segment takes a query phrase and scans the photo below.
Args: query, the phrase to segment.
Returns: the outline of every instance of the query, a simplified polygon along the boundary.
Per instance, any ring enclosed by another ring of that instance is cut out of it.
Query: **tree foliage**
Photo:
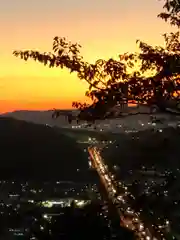
[[[84,60],[80,53],[81,46],[76,43],[72,43],[63,38],[55,37],[53,40],[53,51],[49,53],[45,52],[41,53],[37,51],[14,51],[13,54],[17,57],[19,57],[24,60],[32,59],[50,67],[55,67],[66,68],[70,70],[70,73],[76,72],[79,79],[84,80],[89,84],[89,87],[85,94],[88,97],[92,99],[92,104],[73,102],[72,106],[81,110],[80,111],[78,118],[84,120],[94,121],[96,119],[101,119],[111,117],[114,113],[113,108],[118,105],[121,107],[126,103],[131,102],[141,104],[147,104],[151,106],[155,104],[160,110],[165,111],[166,109],[167,103],[174,101],[175,105],[179,105],[180,95],[180,37],[179,30],[178,32],[163,35],[165,43],[165,47],[159,46],[151,46],[139,40],[137,42],[139,49],[139,53],[127,53],[120,55],[118,59],[109,59],[107,60],[99,59],[94,63],[89,63]],[[179,1],[173,0],[166,0],[164,6],[165,12],[157,15],[163,19],[169,20],[171,24],[179,26],[179,21],[180,5]],[[151,75],[147,76],[150,71]]]
[[[174,25],[180,27],[180,1],[178,0],[163,0],[164,2],[164,7],[163,5],[164,12],[161,13],[157,16],[165,20],[166,21],[168,21],[172,24],[170,25]]]

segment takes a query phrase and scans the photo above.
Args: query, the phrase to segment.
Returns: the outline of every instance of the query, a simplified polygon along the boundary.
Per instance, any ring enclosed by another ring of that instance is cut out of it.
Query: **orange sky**
[[[29,1],[15,0],[7,0],[1,3],[0,14],[1,43],[0,48],[0,112],[11,111],[17,109],[36,109],[63,108],[70,108],[73,100],[81,101],[85,99],[84,95],[87,85],[78,79],[75,74],[71,75],[67,70],[55,69],[51,69],[33,61],[25,62],[13,56],[11,51],[21,49],[35,49],[45,51],[51,51],[52,47],[52,40],[55,35],[65,37],[74,42],[78,41],[83,46],[82,53],[86,60],[93,62],[99,58],[104,58],[117,57],[120,53],[136,50],[136,39],[140,39],[152,44],[163,44],[162,34],[166,32],[173,31],[171,27],[155,16],[162,10],[162,1],[154,0],[95,0],[88,1],[80,0],[33,0]]]

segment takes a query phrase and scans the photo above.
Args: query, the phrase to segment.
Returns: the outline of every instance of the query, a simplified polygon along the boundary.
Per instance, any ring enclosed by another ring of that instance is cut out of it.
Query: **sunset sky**
[[[172,28],[166,23],[156,17],[162,10],[162,6],[163,2],[158,0],[55,0],[5,0],[0,2],[0,28],[1,34],[0,43],[0,112],[11,111],[17,109],[37,109],[64,108],[70,108],[73,100],[81,101],[85,100],[84,93],[86,89],[87,85],[78,79],[75,74],[71,75],[65,70],[55,69],[51,69],[31,60],[25,62],[11,55],[14,50],[36,49],[43,51],[51,51],[53,37],[57,35],[61,37],[65,37],[73,42],[79,42],[82,46],[82,54],[87,61],[93,62],[99,58],[104,58],[117,57],[120,53],[136,50],[136,39],[140,39],[154,45],[163,44],[163,39],[161,35],[166,32],[172,31]]]

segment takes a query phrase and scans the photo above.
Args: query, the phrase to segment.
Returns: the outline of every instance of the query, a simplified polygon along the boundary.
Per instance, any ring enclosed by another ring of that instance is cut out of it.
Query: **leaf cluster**
[[[166,21],[170,22],[170,24],[178,27],[179,29],[180,25],[180,1],[178,0],[163,0],[164,2],[163,9],[165,10],[157,16],[159,17]]]

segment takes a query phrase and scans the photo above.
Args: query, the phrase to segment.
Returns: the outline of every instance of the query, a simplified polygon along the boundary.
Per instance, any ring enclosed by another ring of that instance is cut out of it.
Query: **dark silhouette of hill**
[[[3,117],[9,117],[14,118],[20,120],[24,120],[28,122],[31,122],[39,124],[48,124],[52,126],[63,127],[61,126],[68,125],[68,123],[66,117],[66,115],[70,112],[74,112],[74,114],[76,110],[60,110],[61,114],[61,116],[57,119],[52,119],[53,110],[43,111],[37,111],[19,110],[21,111],[8,112],[1,115]]]
[[[9,118],[1,117],[0,120],[0,131],[1,135],[0,142],[0,152],[1,156],[0,171],[0,178],[48,178],[52,179],[54,178],[70,180],[78,180],[87,179],[88,175],[82,171],[77,172],[78,169],[86,171],[88,167],[87,157],[83,151],[78,146],[75,140],[50,127],[26,122]]]
[[[179,168],[180,168],[180,163],[179,159],[180,155],[179,143],[180,139],[180,128],[175,129],[170,127],[169,128],[165,128],[161,131],[151,130],[147,130],[136,133],[128,134],[124,134],[118,135],[116,143],[104,149],[103,154],[105,158],[111,164],[116,164],[120,166],[121,170],[125,172],[131,169],[136,170],[134,169],[139,169],[143,166],[149,168],[154,167],[157,169],[162,170],[169,169],[173,170]]]

